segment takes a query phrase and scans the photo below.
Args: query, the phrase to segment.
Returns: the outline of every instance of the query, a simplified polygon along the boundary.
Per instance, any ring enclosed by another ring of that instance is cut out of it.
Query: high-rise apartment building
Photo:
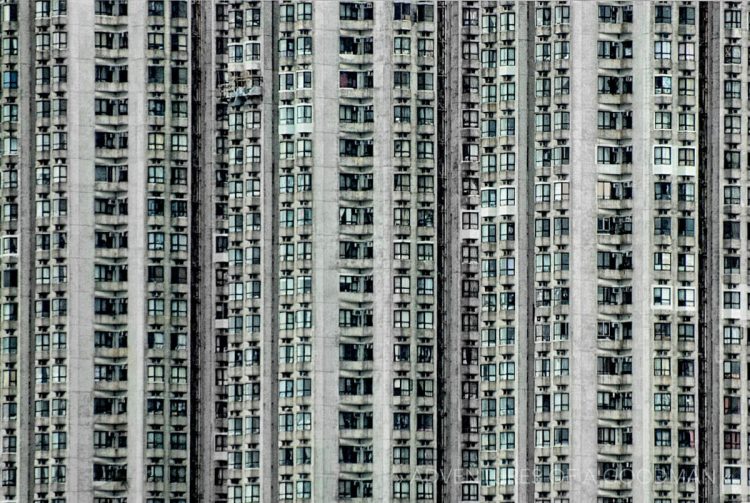
[[[739,503],[750,497],[750,351],[747,234],[750,230],[749,125],[750,3],[736,1],[284,0],[0,0],[0,501],[11,503],[233,503],[367,501],[541,503]]]

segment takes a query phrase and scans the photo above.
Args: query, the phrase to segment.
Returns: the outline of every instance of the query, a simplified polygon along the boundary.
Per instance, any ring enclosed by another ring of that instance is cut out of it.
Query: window
[[[560,6],[556,6],[554,10],[554,20],[555,24],[569,24],[570,20],[570,6],[564,5]]]
[[[504,117],[499,120],[499,136],[515,136],[515,118],[508,117],[508,118]]]
[[[695,233],[695,220],[692,218],[678,218],[678,236],[683,237],[694,237]]]
[[[619,42],[599,40],[597,43],[597,56],[601,59],[609,59],[632,58],[633,54],[633,48],[632,41],[627,41]]]
[[[654,77],[654,93],[659,95],[668,94],[666,95],[672,94],[672,77],[664,75],[658,75]]]
[[[677,46],[677,59],[680,61],[695,61],[695,44],[692,42],[680,42]]]
[[[7,55],[18,55],[18,37],[4,37],[2,40],[2,50],[0,54]]]
[[[52,49],[59,50],[63,50],[67,48],[67,32],[54,31],[52,34]]]
[[[735,291],[729,291],[723,293],[723,307],[726,309],[740,309],[740,293]]]
[[[668,146],[655,146],[654,149],[654,164],[659,165],[671,165],[672,161],[671,156],[672,149]]]
[[[729,79],[724,81],[724,99],[741,99],[741,81],[737,80]]]
[[[672,128],[672,116],[671,112],[664,112],[656,111],[655,114],[655,123],[654,127],[658,130],[668,130]]]
[[[490,50],[485,49],[481,51],[481,62],[483,68],[497,68],[497,53],[494,49]]]
[[[183,134],[171,134],[171,151],[176,152],[174,151],[186,152],[188,148],[188,139],[187,135]]]
[[[724,132],[727,134],[741,134],[741,117],[738,115],[734,115],[728,114],[724,116]]]
[[[672,23],[672,10],[671,6],[665,5],[656,5],[655,8],[655,23]]]
[[[740,194],[740,186],[724,186],[724,204],[740,204],[741,197]]]
[[[498,23],[500,31],[515,31],[515,12],[501,12],[498,16]],[[492,19],[489,19],[487,23],[489,30],[491,23]],[[490,15],[485,17],[491,17]]]
[[[164,166],[149,165],[147,169],[147,183],[164,183],[165,179],[165,175]]]
[[[554,201],[564,201],[569,200],[570,192],[570,187],[568,182],[555,182],[554,187]]]
[[[740,256],[726,256],[725,254],[724,261],[724,274],[740,274]]]
[[[393,324],[394,328],[409,328],[410,324],[410,311],[406,310],[393,310]]]
[[[671,268],[671,253],[667,252],[658,252],[654,254],[654,271],[669,271]]]
[[[682,183],[678,184],[678,200],[680,201],[691,202],[695,200],[695,184],[687,182],[689,183]]]
[[[565,411],[569,410],[569,393],[554,393],[554,411]]]
[[[503,82],[499,84],[499,99],[502,101],[511,101],[515,100],[516,92],[516,87],[515,83],[509,83]]]
[[[498,61],[500,66],[515,66],[515,56],[516,58],[515,48],[503,47],[499,49],[499,56]]]
[[[417,159],[434,159],[434,143],[430,141],[417,141]]]
[[[418,125],[432,125],[434,122],[434,109],[430,107],[418,107],[417,110]]]
[[[695,94],[696,82],[694,78],[684,78],[682,77],[678,79],[678,94],[681,96],[694,96]]]
[[[695,289],[678,289],[678,307],[695,307]]]
[[[660,235],[671,236],[671,218],[667,217],[654,217],[654,235]]]
[[[723,340],[724,344],[733,345],[737,345],[741,344],[742,338],[742,334],[741,327],[737,326],[724,326],[723,331]]]
[[[654,446],[659,447],[666,447],[671,446],[671,430],[659,428],[654,430],[655,436]]]
[[[164,150],[165,138],[164,133],[148,133],[148,150]]]
[[[4,71],[2,75],[3,77],[3,88],[8,89],[14,89],[18,88],[18,71]]]
[[[671,288],[667,287],[653,287],[653,304],[656,306],[671,306]]]
[[[671,59],[671,41],[655,41],[654,44],[654,59]]]
[[[393,279],[393,294],[410,294],[410,276],[395,276]]]
[[[566,41],[559,41],[554,43],[554,59],[559,60],[564,60],[569,59],[570,53],[570,42]]]
[[[537,132],[549,132],[551,128],[551,117],[549,113],[535,114],[535,128]]]
[[[556,217],[554,220],[554,232],[555,236],[562,236],[569,235],[569,217]]]
[[[171,81],[170,79],[171,84],[175,85],[188,84],[188,69],[183,67],[177,67],[173,66],[171,69],[170,75]]]
[[[569,112],[554,112],[554,130],[570,130],[570,117]]]
[[[537,97],[549,97],[551,92],[551,83],[549,78],[541,78],[537,79],[535,85],[536,89],[535,93]]]
[[[475,42],[462,42],[462,59],[467,60],[477,60],[479,55],[479,45]]]
[[[536,26],[549,26],[551,23],[551,9],[548,7],[537,7],[536,10]]]
[[[728,44],[724,46],[724,64],[741,64],[742,55],[742,50],[741,46],[732,44]]]
[[[695,7],[681,6],[679,8],[679,23],[685,25],[695,25]]]
[[[562,376],[569,375],[570,371],[569,362],[569,358],[555,358],[554,361],[554,376]]]
[[[548,43],[541,43],[536,45],[535,50],[535,57],[537,61],[551,61],[551,45]]]
[[[689,395],[680,394],[678,397],[678,410],[681,412],[695,412],[695,399],[693,395]]]
[[[500,466],[498,469],[498,485],[515,485],[515,468],[511,466],[511,467]]]
[[[410,157],[411,153],[411,144],[410,140],[394,140],[393,147],[394,157]]]
[[[737,29],[741,28],[741,10],[731,9],[727,8],[724,12],[724,27],[727,29]]]
[[[724,485],[741,485],[741,467],[737,466],[725,466],[724,469]]]

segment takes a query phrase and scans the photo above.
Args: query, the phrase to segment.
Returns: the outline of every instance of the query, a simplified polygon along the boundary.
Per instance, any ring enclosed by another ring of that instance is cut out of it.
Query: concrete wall
[[[596,235],[596,148],[591,139],[596,137],[596,102],[591,98],[597,94],[596,83],[591,70],[597,66],[595,47],[598,28],[597,5],[591,2],[576,0],[571,2],[571,22],[573,29],[571,34],[570,107],[570,259],[570,409],[571,413],[570,434],[571,441],[570,471],[576,475],[585,477],[571,484],[570,501],[592,501],[596,500],[597,488],[593,476],[596,472],[596,459],[591,449],[596,428],[596,390],[592,383],[596,382],[597,285],[596,244],[592,237]]]
[[[71,2],[68,6],[69,73],[70,79],[68,91],[68,193],[69,207],[68,244],[69,294],[68,327],[68,454],[67,495],[70,500],[89,501],[93,499],[92,459],[94,454],[92,437],[93,425],[93,333],[94,291],[93,270],[94,254],[93,175],[95,155],[94,150],[94,80],[90,77],[94,71],[94,12],[87,3]]]

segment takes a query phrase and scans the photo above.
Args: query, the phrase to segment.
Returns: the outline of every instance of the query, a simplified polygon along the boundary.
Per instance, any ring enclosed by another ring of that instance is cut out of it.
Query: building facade
[[[750,496],[747,317],[747,152],[750,4],[742,2],[655,1],[361,0],[0,0],[2,84],[0,88],[0,311],[0,501],[44,503],[355,501],[570,503],[654,503],[741,502]]]

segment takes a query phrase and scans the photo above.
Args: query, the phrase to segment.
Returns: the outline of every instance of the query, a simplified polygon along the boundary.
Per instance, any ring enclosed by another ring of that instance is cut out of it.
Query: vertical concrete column
[[[651,494],[653,454],[652,423],[653,415],[652,380],[653,335],[652,308],[653,258],[652,254],[653,192],[651,134],[654,108],[652,67],[653,53],[651,11],[654,7],[649,3],[633,2],[633,17],[637,22],[632,23],[633,62],[633,215],[632,253],[633,271],[633,343],[633,446],[637,455],[633,457],[633,502],[644,503],[651,501]],[[676,255],[672,262],[676,264]]]
[[[18,241],[18,330],[17,337],[18,351],[16,360],[18,395],[16,474],[17,478],[17,498],[21,501],[33,501],[34,475],[34,446],[35,426],[34,413],[35,391],[35,344],[34,335],[35,257],[35,143],[36,120],[35,103],[35,27],[34,4],[22,1],[18,6],[18,18],[21,29],[18,34],[19,52],[19,136],[18,178],[19,208],[17,237]]]
[[[338,230],[338,170],[339,126],[336,118],[339,96],[338,62],[339,54],[339,2],[316,2],[314,6],[313,25],[314,66],[313,79],[313,109],[316,116],[315,127],[312,134],[314,167],[312,171],[313,231],[312,318],[313,322],[312,355],[315,373],[312,377],[313,407],[313,498],[316,503],[335,501],[338,495],[338,310],[338,278],[337,267],[339,239]]]
[[[373,102],[375,119],[373,168],[374,230],[374,244],[373,299],[374,309],[373,332],[375,336],[373,342],[374,371],[373,376],[373,498],[377,501],[388,501],[391,497],[392,432],[393,428],[392,411],[393,347],[392,290],[393,224],[393,202],[392,123],[393,105],[392,98],[393,32],[390,28],[393,16],[393,4],[388,0],[373,3],[374,11],[373,49],[374,55],[374,97]],[[416,176],[412,182],[416,185]]]
[[[595,50],[598,30],[597,3],[575,0],[571,4],[571,116],[570,123],[571,175],[570,198],[571,204],[570,227],[571,256],[570,261],[570,337],[572,353],[571,358],[570,400],[571,422],[570,429],[571,457],[570,462],[571,484],[570,501],[596,501],[597,487],[596,475],[597,461],[592,447],[596,440],[597,403],[596,398],[597,364],[596,357],[597,329],[597,276],[596,261],[597,209],[596,186],[596,143],[591,141],[597,134],[596,78],[592,69],[597,67],[597,54]]]
[[[532,503],[534,499],[534,444],[535,349],[535,241],[534,216],[535,162],[534,125],[535,101],[535,77],[536,69],[534,56],[535,38],[535,2],[518,2],[516,40],[518,69],[516,73],[517,105],[519,112],[516,119],[518,130],[516,155],[517,161],[517,222],[518,230],[516,234],[517,246],[517,336],[516,340],[517,362],[517,388],[516,395],[518,419],[516,425],[516,479],[519,486],[516,494],[518,503]]]
[[[128,289],[128,386],[127,396],[128,416],[128,438],[127,477],[128,499],[135,501],[143,498],[145,493],[145,461],[144,454],[146,433],[145,401],[146,387],[145,357],[146,339],[146,297],[147,293],[146,276],[147,257],[146,242],[146,178],[148,157],[147,146],[148,127],[146,114],[147,110],[146,81],[147,67],[145,42],[146,36],[147,2],[131,2],[128,6],[129,72],[128,95]]]
[[[700,85],[699,145],[700,149],[699,182],[699,205],[705,212],[700,221],[700,246],[701,252],[698,265],[700,292],[700,326],[699,331],[700,375],[697,405],[699,412],[699,433],[695,444],[700,446],[698,479],[700,490],[700,502],[720,501],[723,484],[722,459],[721,455],[722,443],[722,357],[723,342],[722,337],[722,236],[721,213],[717,210],[722,202],[721,186],[723,165],[723,150],[721,129],[724,118],[722,103],[721,67],[722,63],[721,40],[722,9],[720,2],[700,2],[699,11],[701,54],[699,75]]]
[[[67,498],[71,501],[93,501],[93,489],[93,359],[94,279],[93,271],[94,257],[94,172],[95,158],[93,125],[95,121],[94,108],[94,32],[95,18],[93,6],[87,2],[68,2],[68,9],[68,141],[68,212],[69,216],[68,235],[68,290],[70,294],[68,305],[68,324],[69,336],[67,364],[68,368],[68,419]]]
[[[261,406],[261,498],[265,501],[276,501],[278,497],[278,362],[279,342],[279,263],[278,259],[279,239],[279,221],[277,217],[279,209],[278,124],[279,81],[278,74],[278,2],[262,2],[263,38],[261,42],[262,52],[263,101],[261,106],[263,167],[261,175],[262,193],[262,227],[264,240],[261,246],[262,281],[263,295],[261,355],[261,391],[263,398]]]

